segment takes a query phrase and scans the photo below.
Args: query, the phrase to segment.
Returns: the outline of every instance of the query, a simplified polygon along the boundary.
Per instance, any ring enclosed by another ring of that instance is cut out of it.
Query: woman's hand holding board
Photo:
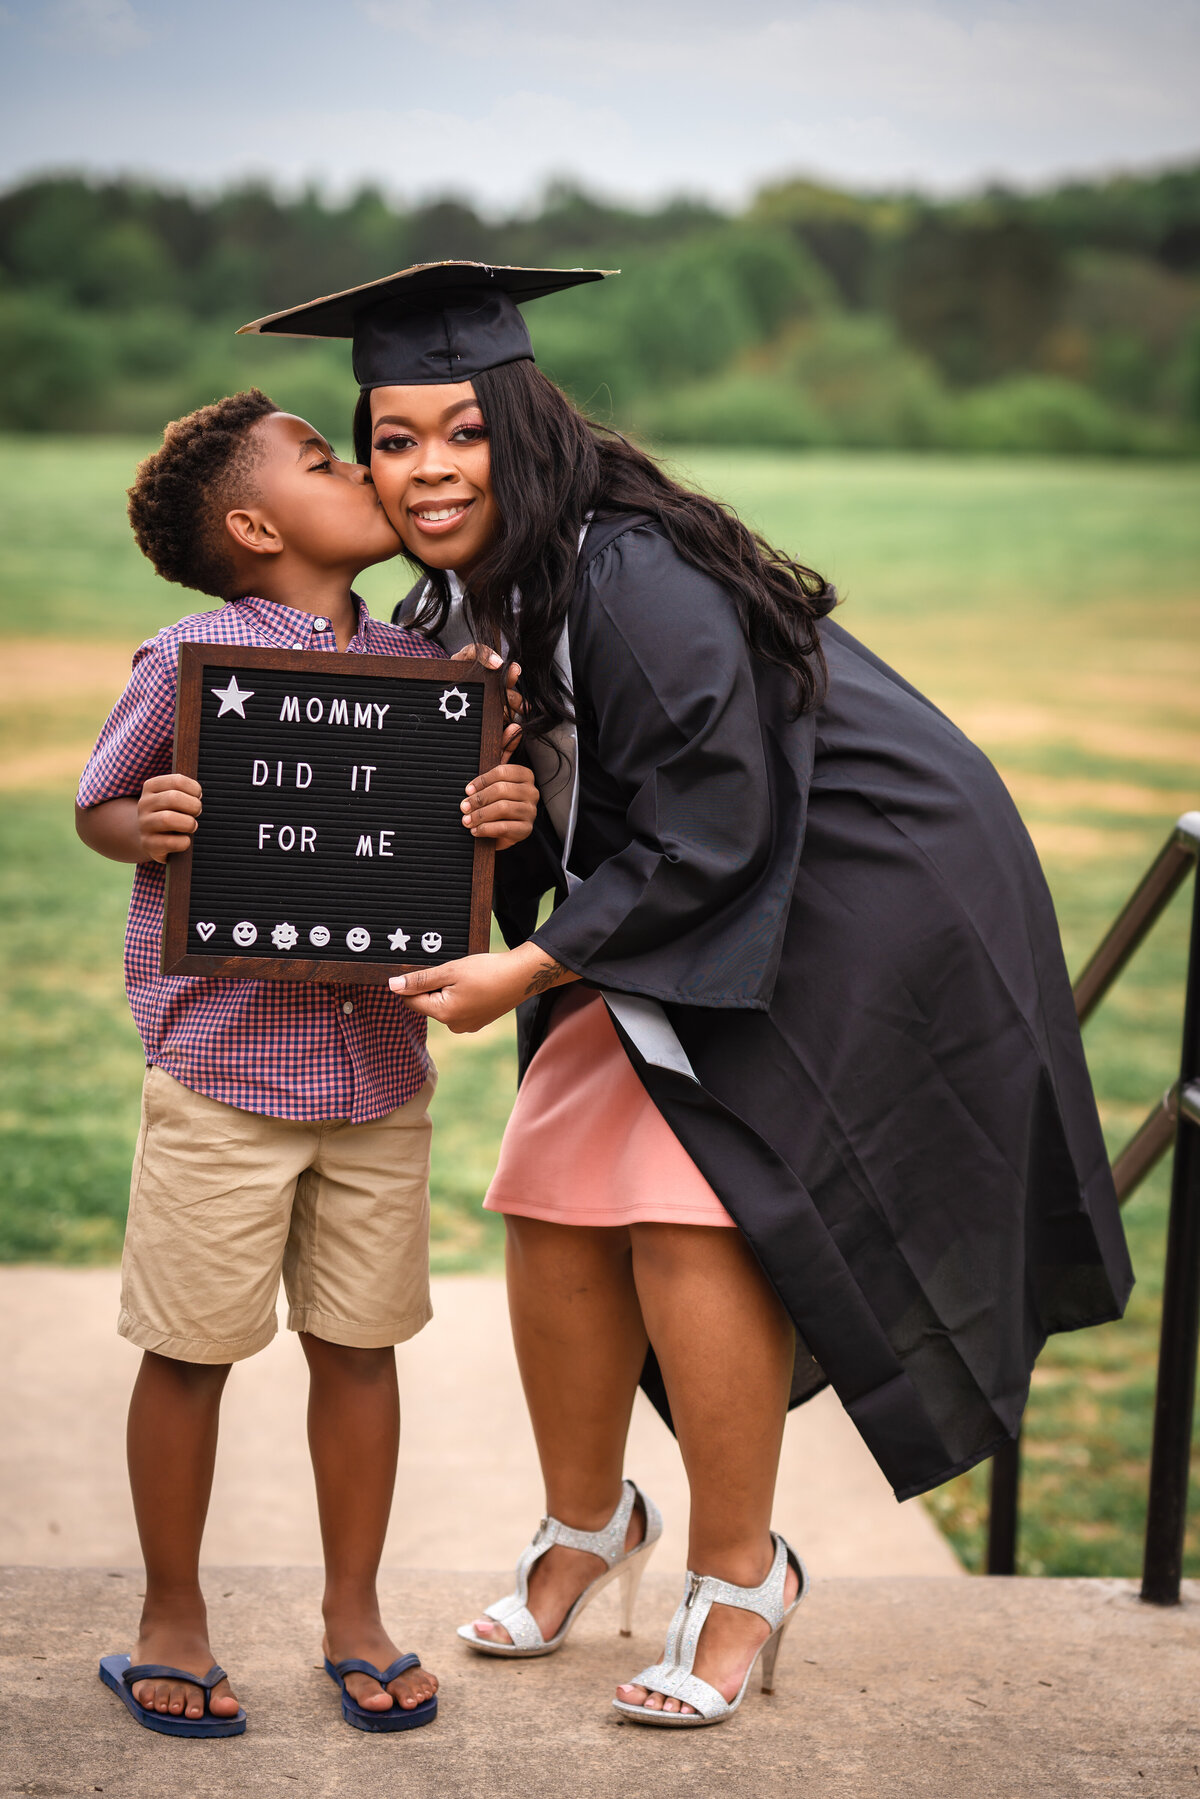
[[[465,825],[475,836],[495,839],[498,852],[530,836],[539,798],[532,770],[521,765],[509,766],[522,740],[521,715],[525,706],[518,687],[521,672],[519,664],[510,663],[506,680],[506,723],[502,734],[500,765],[483,773],[466,787],[467,798],[461,804]],[[455,652],[452,661],[476,661],[493,670],[502,667],[502,657],[486,645],[472,643]]]
[[[532,770],[525,766],[508,764],[502,759],[501,764],[483,773],[468,784],[461,806],[465,825],[474,836],[493,839],[499,852],[528,837],[532,830],[539,797]]]

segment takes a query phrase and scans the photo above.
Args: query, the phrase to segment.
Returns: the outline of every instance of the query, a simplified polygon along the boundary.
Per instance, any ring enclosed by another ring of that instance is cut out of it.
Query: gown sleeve
[[[601,987],[692,1006],[764,1011],[770,1002],[802,841],[814,735],[812,717],[791,718],[788,677],[751,657],[730,594],[681,559],[657,526],[629,530],[596,555],[580,580],[570,618],[571,669],[580,742],[580,802],[570,872],[581,877],[533,939],[558,961]]]

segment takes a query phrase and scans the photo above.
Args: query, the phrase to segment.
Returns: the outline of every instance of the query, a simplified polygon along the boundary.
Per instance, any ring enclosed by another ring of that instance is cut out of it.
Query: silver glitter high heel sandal
[[[759,1588],[746,1589],[688,1571],[684,1596],[669,1627],[662,1661],[638,1673],[630,1683],[667,1696],[695,1708],[694,1713],[669,1712],[613,1699],[613,1705],[620,1713],[643,1724],[676,1728],[701,1727],[724,1721],[739,1708],[757,1662],[762,1661],[762,1692],[773,1693],[776,1659],[785,1632],[810,1585],[803,1563],[781,1537],[772,1532],[775,1554],[771,1570]],[[739,1691],[732,1702],[693,1672],[696,1650],[703,1627],[714,1602],[758,1613],[771,1627],[771,1632],[749,1665]],[[785,1584],[788,1565],[796,1570],[800,1583],[795,1600],[785,1607]]]
[[[632,1481],[624,1480],[621,1499],[607,1525],[598,1532],[578,1531],[549,1516],[543,1518],[533,1539],[522,1554],[516,1570],[516,1591],[486,1608],[485,1615],[505,1627],[513,1641],[507,1644],[477,1635],[472,1623],[459,1628],[457,1635],[481,1653],[512,1658],[530,1658],[550,1654],[563,1645],[573,1625],[591,1600],[616,1577],[622,1582],[620,1635],[631,1636],[633,1614],[642,1574],[662,1532],[662,1518],[656,1506]],[[527,1607],[529,1574],[537,1561],[555,1544],[591,1553],[604,1561],[605,1571],[587,1586],[569,1609],[556,1635],[547,1641]],[[646,1528],[642,1540],[626,1554],[625,1540],[635,1501],[642,1504]]]

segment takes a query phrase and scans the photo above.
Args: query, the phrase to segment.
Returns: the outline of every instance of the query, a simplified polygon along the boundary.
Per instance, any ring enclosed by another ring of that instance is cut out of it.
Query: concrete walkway
[[[0,1444],[0,1564],[130,1568],[140,1560],[124,1472],[124,1412],[139,1353],[116,1336],[117,1271],[0,1267]],[[384,1558],[389,1568],[510,1570],[541,1515],[543,1498],[510,1338],[502,1283],[494,1278],[456,1277],[435,1282],[435,1321],[399,1353],[404,1421],[397,1500]],[[321,1555],[304,1432],[305,1370],[295,1338],[283,1331],[267,1351],[234,1369],[227,1393],[205,1560],[214,1564],[316,1565]],[[833,1395],[826,1392],[789,1418],[774,1521],[819,1575],[945,1575],[959,1572],[954,1556],[918,1500],[899,1505]],[[664,1512],[666,1529],[655,1563],[657,1570],[682,1571],[686,1563],[687,1488],[675,1442],[640,1395],[626,1465]],[[468,1609],[499,1595],[494,1579],[476,1586]]]
[[[1200,1794],[1200,1722],[1195,1708],[1200,1647],[1200,1593],[1193,1582],[1186,1606],[1165,1612],[1142,1606],[1128,1582],[899,1579],[819,1581],[797,1617],[780,1659],[774,1697],[752,1693],[732,1721],[710,1730],[667,1733],[622,1723],[608,1703],[614,1683],[658,1655],[679,1582],[652,1570],[646,1578],[633,1640],[616,1636],[616,1595],[604,1593],[558,1656],[514,1665],[480,1659],[453,1638],[452,1624],[477,1606],[480,1575],[388,1572],[383,1584],[386,1614],[403,1643],[414,1646],[443,1679],[440,1715],[431,1727],[399,1736],[366,1736],[342,1725],[336,1692],[318,1665],[320,1576],[315,1569],[212,1569],[211,1627],[251,1718],[245,1736],[221,1742],[173,1741],[140,1729],[95,1676],[98,1656],[127,1644],[137,1615],[137,1579],[133,1571],[0,1569],[0,1793],[186,1799],[718,1799],[1096,1799],[1097,1794],[1176,1799]]]
[[[405,1422],[400,1489],[381,1587],[389,1627],[442,1678],[441,1715],[431,1728],[390,1738],[348,1730],[320,1661],[318,1539],[303,1437],[304,1379],[298,1347],[287,1337],[235,1372],[228,1395],[206,1570],[213,1640],[251,1716],[247,1734],[235,1740],[175,1742],[140,1729],[96,1677],[99,1655],[128,1648],[136,1628],[141,1581],[122,1463],[122,1414],[138,1355],[113,1335],[117,1280],[111,1271],[0,1269],[1,1562],[0,1593],[0,1795],[116,1795],[123,1799],[625,1799],[1086,1799],[1109,1792],[1149,1799],[1200,1799],[1200,1591],[1193,1582],[1180,1609],[1144,1608],[1127,1582],[965,1580],[919,1503],[898,1507],[836,1402],[826,1394],[789,1421],[776,1521],[804,1552],[818,1578],[781,1655],[776,1695],[752,1694],[729,1724],[700,1732],[657,1732],[622,1723],[608,1703],[614,1683],[658,1656],[684,1564],[686,1493],[675,1445],[647,1407],[637,1411],[628,1464],[667,1512],[667,1536],[644,1584],[633,1640],[619,1639],[613,1590],[588,1611],[560,1656],[512,1665],[473,1656],[453,1629],[499,1591],[542,1506],[499,1282],[477,1278],[439,1281],[436,1322],[401,1354]]]

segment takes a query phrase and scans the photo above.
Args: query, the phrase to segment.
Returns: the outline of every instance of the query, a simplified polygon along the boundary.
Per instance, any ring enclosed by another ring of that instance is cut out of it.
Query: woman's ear
[[[259,555],[279,554],[284,548],[283,540],[270,520],[258,511],[241,509],[229,512],[224,520],[226,530],[238,548]]]

